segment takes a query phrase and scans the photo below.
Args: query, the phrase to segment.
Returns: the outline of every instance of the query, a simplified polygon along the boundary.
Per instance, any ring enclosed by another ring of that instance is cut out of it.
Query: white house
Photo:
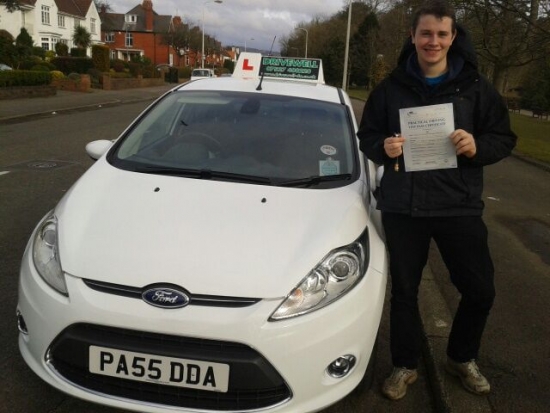
[[[15,38],[19,35],[21,28],[25,28],[33,40],[35,46],[40,46],[46,50],[55,50],[55,44],[59,42],[64,43],[70,48],[74,47],[72,39],[75,27],[84,26],[91,35],[92,44],[101,43],[101,23],[97,8],[92,0],[18,0],[22,8],[11,13],[7,11],[6,7],[0,4],[0,28],[7,31]]]

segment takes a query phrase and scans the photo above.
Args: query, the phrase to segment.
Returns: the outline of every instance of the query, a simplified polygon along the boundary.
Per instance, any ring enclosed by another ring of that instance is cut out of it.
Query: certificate
[[[406,172],[427,170],[457,168],[456,150],[449,137],[454,130],[454,122],[453,105],[449,103],[436,105],[399,109],[400,118],[401,134],[405,139],[403,146],[403,153]]]

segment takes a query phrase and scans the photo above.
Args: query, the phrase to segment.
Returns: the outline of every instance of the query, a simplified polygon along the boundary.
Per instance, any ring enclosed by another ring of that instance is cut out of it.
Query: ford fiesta
[[[46,214],[31,236],[22,261],[17,312],[20,350],[30,368],[50,385],[73,396],[93,402],[139,412],[270,412],[307,413],[321,410],[349,394],[364,378],[376,339],[382,311],[387,275],[387,259],[372,191],[375,174],[372,165],[359,153],[350,99],[341,89],[324,85],[321,61],[314,59],[287,59],[242,53],[233,77],[188,82],[175,88],[154,102],[115,140],[88,143],[87,153],[97,161],[74,185],[55,208]]]

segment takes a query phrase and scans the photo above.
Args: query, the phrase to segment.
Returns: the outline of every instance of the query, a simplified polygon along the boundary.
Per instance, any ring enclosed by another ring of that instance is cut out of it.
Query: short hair
[[[431,0],[424,3],[421,7],[417,9],[413,15],[412,25],[411,26],[413,33],[415,32],[421,17],[427,15],[432,15],[440,19],[447,17],[452,20],[452,33],[456,32],[456,17],[454,8],[447,1],[443,0]]]

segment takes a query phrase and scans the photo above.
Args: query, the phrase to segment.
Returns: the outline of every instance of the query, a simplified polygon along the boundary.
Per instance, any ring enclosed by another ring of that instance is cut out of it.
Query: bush
[[[112,60],[110,63],[110,67],[116,72],[120,73],[124,72],[127,65],[126,62],[125,62],[121,60]]]
[[[71,72],[67,77],[72,80],[75,81],[80,81],[81,79],[81,75],[79,73]]]
[[[35,47],[32,47],[32,55],[36,56],[42,59],[44,59],[46,55],[46,50],[45,50],[41,47],[37,46],[33,46]]]
[[[55,46],[55,51],[57,55],[57,56],[64,57],[68,56],[69,52],[69,50],[68,45],[64,43],[58,42]]]
[[[192,69],[191,67],[185,67],[183,68],[179,68],[178,71],[178,77],[184,79],[189,79],[191,75]]]
[[[87,56],[86,53],[86,49],[78,48],[71,48],[70,51],[70,56],[73,57],[85,58]]]
[[[32,71],[41,71],[50,72],[50,68],[46,65],[40,64],[41,65],[36,65],[31,68]]]
[[[65,78],[65,75],[60,71],[54,70],[50,72],[52,76],[52,79],[61,79]]]
[[[102,45],[92,45],[92,57],[93,63],[95,68],[102,72],[107,72],[110,67],[110,59],[109,57],[110,51],[109,47]]]
[[[53,58],[52,62],[57,70],[61,71],[66,75],[72,72],[86,74],[89,69],[93,68],[93,64],[92,59],[88,58],[62,57],[58,57],[54,59]]]
[[[0,71],[0,87],[25,86],[36,86],[47,85],[51,84],[52,76],[51,72],[34,71],[18,70],[13,70],[11,71]]]

